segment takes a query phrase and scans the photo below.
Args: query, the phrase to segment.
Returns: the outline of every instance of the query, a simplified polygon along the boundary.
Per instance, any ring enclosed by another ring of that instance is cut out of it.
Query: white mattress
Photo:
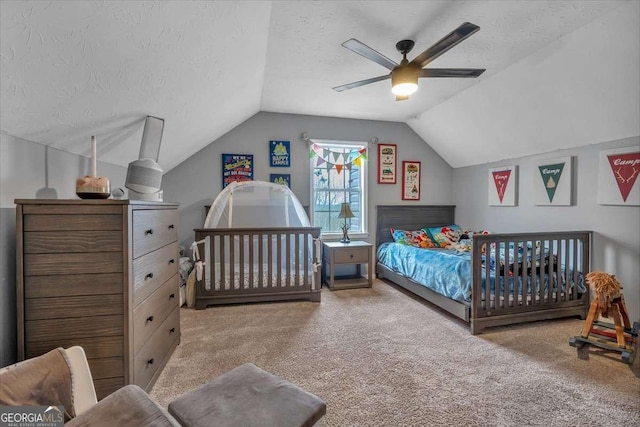
[[[277,286],[282,287],[287,287],[287,280],[286,267],[281,269],[281,276],[278,282],[278,270],[277,266],[272,266],[272,273],[270,278],[268,271],[268,264],[264,264],[260,270],[260,264],[253,264],[253,283],[250,282],[250,272],[249,265],[245,264],[243,269],[244,276],[241,283],[241,272],[242,266],[238,265],[234,265],[234,273],[233,284],[230,280],[230,265],[224,265],[225,269],[224,284],[221,279],[221,264],[217,263],[215,265],[213,281],[209,279],[210,270],[205,267],[205,289],[210,291],[212,282],[214,290],[247,289],[253,288],[257,289]],[[291,288],[296,287],[296,268],[292,264],[289,271],[290,275],[289,279]],[[299,286],[304,286],[305,282],[304,278],[305,274],[304,269],[299,269],[298,276]],[[307,271],[307,283],[313,284],[314,276],[313,271]],[[262,287],[260,287],[260,276],[262,276]]]

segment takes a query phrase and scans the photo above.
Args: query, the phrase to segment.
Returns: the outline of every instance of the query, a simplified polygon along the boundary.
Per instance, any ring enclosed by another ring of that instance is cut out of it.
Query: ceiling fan
[[[419,55],[409,62],[405,56],[413,49],[415,43],[411,40],[402,40],[396,44],[396,48],[403,56],[402,61],[398,64],[354,38],[341,44],[346,48],[391,70],[389,74],[334,87],[333,89],[339,92],[383,80],[392,79],[392,92],[396,97],[396,101],[405,100],[418,89],[418,78],[429,77],[451,77],[474,78],[481,75],[486,69],[449,68],[443,69],[431,68],[427,69],[423,68],[438,57],[464,40],[479,30],[480,27],[469,22],[465,22]]]

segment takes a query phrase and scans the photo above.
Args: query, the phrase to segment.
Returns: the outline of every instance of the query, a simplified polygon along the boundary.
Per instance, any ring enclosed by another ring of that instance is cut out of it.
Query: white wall
[[[640,206],[607,206],[597,204],[598,155],[600,150],[632,146],[640,147],[640,136],[583,147],[557,151],[543,155],[520,158],[454,170],[454,197],[457,223],[470,229],[486,229],[496,232],[549,231],[572,230],[590,230],[594,232],[592,259],[592,270],[601,270],[616,275],[623,287],[627,307],[632,320],[640,320],[640,215]],[[574,171],[576,205],[564,207],[556,206],[534,206],[533,197],[534,179],[539,179],[536,162],[541,159],[555,158],[563,156],[575,156]],[[519,202],[517,207],[502,207],[488,206],[488,168],[508,165],[519,165]]]
[[[16,303],[15,288],[16,284],[15,267],[16,263],[15,252],[15,199],[41,198],[54,199],[77,199],[75,192],[75,179],[88,173],[90,169],[90,158],[71,154],[18,138],[2,132],[0,136],[0,367],[14,362],[16,357]],[[112,187],[123,187],[126,174],[126,168],[98,162],[98,174],[109,178]]]
[[[302,132],[307,132],[311,139],[362,141],[368,141],[375,137],[381,142],[396,143],[398,148],[398,179],[395,185],[378,185],[376,177],[377,166],[377,147],[369,146],[369,204],[369,242],[375,242],[375,206],[381,204],[452,204],[452,168],[404,123],[361,120],[260,112],[164,175],[163,186],[165,200],[180,203],[180,242],[187,247],[194,239],[193,229],[202,227],[204,222],[204,205],[210,204],[222,189],[221,168],[221,153],[254,154],[254,179],[268,181],[270,173],[290,173],[292,189],[303,205],[310,205],[309,162],[309,146],[299,138]],[[422,164],[421,187],[421,200],[417,202],[402,202],[401,197],[401,160],[420,160]],[[292,168],[269,168],[268,140],[289,140],[291,144]]]

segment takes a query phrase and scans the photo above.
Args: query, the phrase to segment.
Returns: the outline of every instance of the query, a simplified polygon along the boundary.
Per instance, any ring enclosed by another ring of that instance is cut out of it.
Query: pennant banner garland
[[[320,166],[326,163],[329,169],[335,168],[339,175],[343,169],[351,170],[353,165],[361,167],[363,160],[367,160],[367,148],[357,149],[347,152],[335,152],[325,148],[323,148],[316,144],[312,144],[310,149],[309,158],[312,159],[317,158],[316,162],[316,166]]]

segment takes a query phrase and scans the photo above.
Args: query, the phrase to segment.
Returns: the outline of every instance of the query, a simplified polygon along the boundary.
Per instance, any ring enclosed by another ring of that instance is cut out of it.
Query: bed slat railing
[[[566,232],[503,234],[478,235],[473,237],[472,259],[473,293],[482,297],[472,299],[472,318],[480,318],[512,314],[543,309],[565,308],[572,306],[584,306],[588,304],[588,297],[578,291],[578,287],[587,288],[583,278],[589,271],[591,232],[578,232]],[[493,271],[486,267],[493,263]]]
[[[320,290],[319,272],[314,271],[315,260],[319,258],[314,241],[319,238],[321,229],[316,227],[289,228],[203,229],[195,229],[196,241],[203,242],[208,236],[210,260],[202,260],[207,264],[205,275],[210,275],[210,289],[206,289],[204,279],[197,282],[196,297],[208,297],[242,295],[258,295],[270,293],[291,293]],[[204,243],[200,243],[198,249],[204,249]]]

